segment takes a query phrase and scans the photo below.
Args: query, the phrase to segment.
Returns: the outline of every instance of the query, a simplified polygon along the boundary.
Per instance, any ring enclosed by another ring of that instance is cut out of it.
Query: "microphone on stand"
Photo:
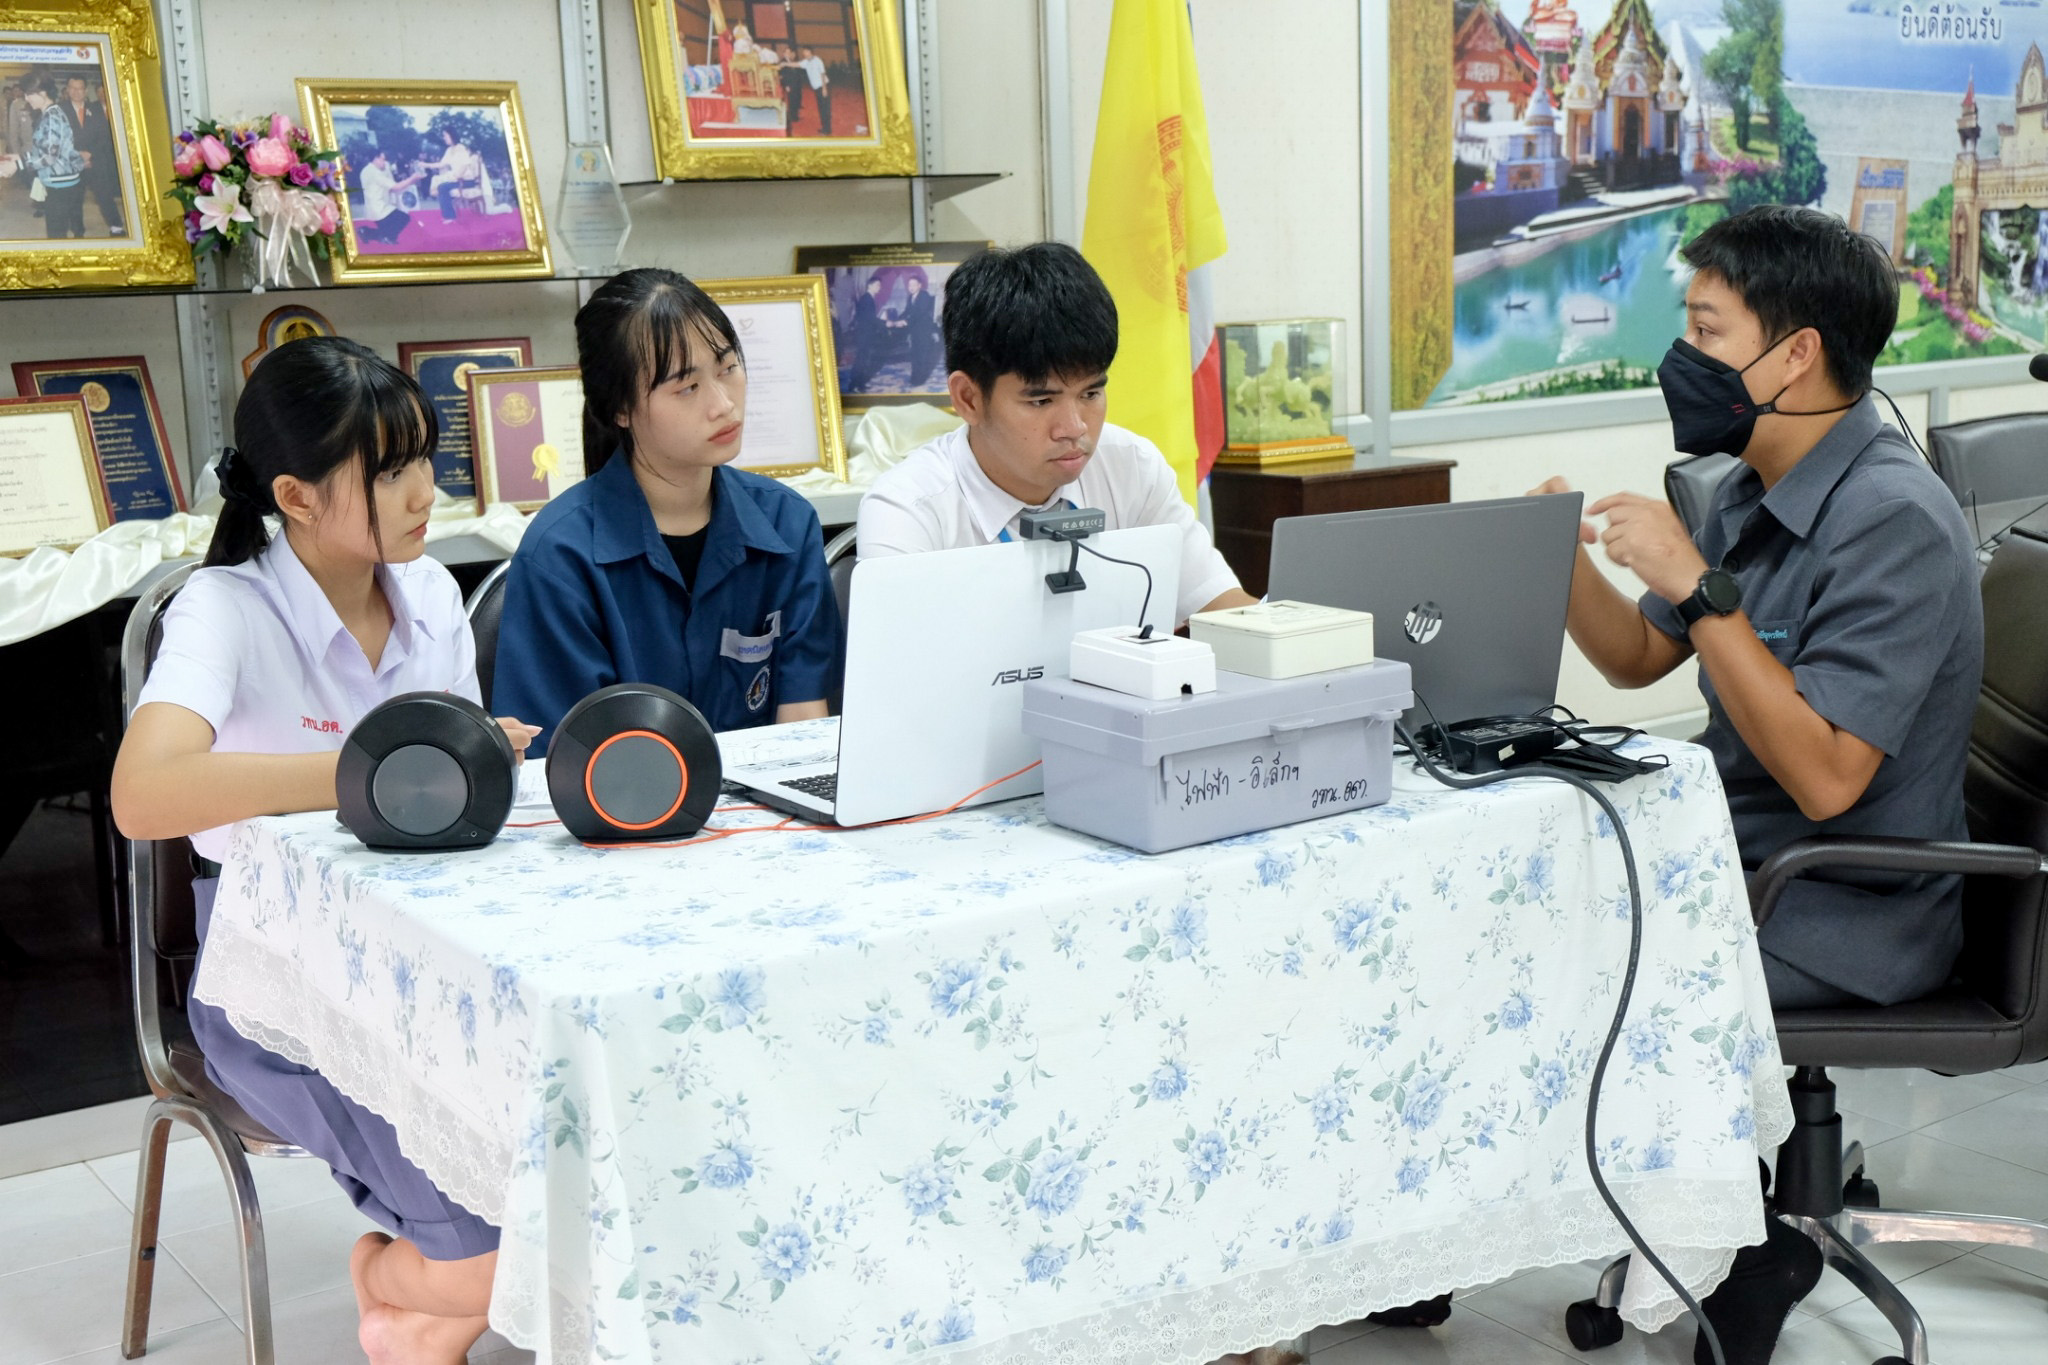
[[[2031,358],[2029,364],[2029,372],[2031,377],[2036,380],[2048,382],[2048,354],[2038,354]]]

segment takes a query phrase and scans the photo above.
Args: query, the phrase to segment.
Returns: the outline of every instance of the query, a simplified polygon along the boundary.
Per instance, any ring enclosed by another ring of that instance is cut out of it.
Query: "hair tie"
[[[266,515],[274,511],[271,500],[260,492],[247,465],[235,447],[225,447],[215,466],[215,475],[224,500],[241,504]]]

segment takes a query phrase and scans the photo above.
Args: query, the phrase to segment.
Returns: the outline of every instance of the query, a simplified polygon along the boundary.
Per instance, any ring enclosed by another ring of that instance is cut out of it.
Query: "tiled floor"
[[[1872,1176],[1893,1206],[1973,1210],[2048,1219],[2048,1064],[1978,1078],[1943,1078],[1924,1073],[1837,1073],[1847,1133],[1869,1144]],[[0,1179],[0,1365],[115,1364],[136,1158],[131,1153]],[[1606,1365],[1688,1365],[1693,1335],[1689,1322],[1648,1339],[1632,1331],[1618,1347],[1585,1357],[1571,1349],[1561,1329],[1565,1304],[1590,1295],[1597,1266],[1542,1269],[1460,1295],[1449,1323],[1428,1331],[1347,1326],[1318,1329],[1309,1339],[1315,1365],[1479,1365],[1583,1359]],[[268,1236],[279,1365],[359,1363],[345,1253],[366,1224],[313,1162],[257,1161]],[[240,1358],[239,1304],[233,1239],[224,1185],[206,1147],[186,1139],[171,1146],[149,1356],[158,1365],[231,1365]],[[1999,1365],[2048,1359],[2048,1256],[1999,1248],[1976,1250],[1938,1245],[1878,1249],[1873,1259],[1904,1286],[1926,1320],[1937,1365]],[[1880,1316],[1831,1271],[1789,1324],[1775,1359],[1785,1365],[1864,1365],[1898,1349]],[[472,1362],[512,1365],[531,1359],[492,1336],[472,1354]]]

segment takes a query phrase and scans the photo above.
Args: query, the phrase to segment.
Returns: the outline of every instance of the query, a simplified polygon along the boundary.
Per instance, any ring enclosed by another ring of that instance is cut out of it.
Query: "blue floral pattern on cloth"
[[[449,1194],[504,1228],[491,1320],[545,1362],[1002,1360],[1022,1356],[1149,1363],[1198,1359],[1523,1268],[1620,1252],[1625,1242],[1594,1196],[1581,1145],[1588,1086],[1627,955],[1626,887],[1614,840],[1583,796],[1551,783],[1449,793],[1400,766],[1389,805],[1150,858],[1049,826],[1035,797],[869,832],[761,833],[675,849],[582,849],[557,827],[511,828],[484,851],[403,856],[370,854],[324,814],[251,821],[236,830],[196,991],[257,1040],[322,1072],[395,1125],[403,1146]],[[1701,1293],[1762,1226],[1754,1159],[1790,1129],[1778,1053],[1722,788],[1704,750],[1668,743],[1669,771],[1613,788],[1642,865],[1647,917],[1637,992],[1605,1082],[1598,1159],[1646,1235]],[[727,762],[829,748],[829,722],[724,736]],[[1667,1289],[1635,1276],[1623,1312],[1648,1327],[1678,1315]],[[722,809],[717,828],[777,819]]]

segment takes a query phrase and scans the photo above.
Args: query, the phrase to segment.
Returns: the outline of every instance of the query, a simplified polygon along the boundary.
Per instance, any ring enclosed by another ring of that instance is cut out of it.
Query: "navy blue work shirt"
[[[823,553],[819,517],[802,496],[772,479],[722,466],[714,471],[711,515],[693,589],[686,588],[626,456],[622,452],[536,513],[511,561],[497,647],[493,711],[544,727],[543,746],[572,705],[595,690],[621,682],[653,683],[676,691],[695,705],[719,732],[771,723],[780,703],[823,700],[837,690],[841,666],[841,620]]]
[[[1768,491],[1753,468],[1739,466],[1719,487],[1695,541],[1706,560],[1737,578],[1750,624],[1818,715],[1884,753],[1870,784],[1849,811],[1822,823],[1807,819],[1734,728],[1704,667],[1699,674],[1710,720],[1701,740],[1712,752],[1726,790],[1742,861],[1748,870],[1792,840],[1819,835],[1874,835],[1926,839],[1967,839],[1962,781],[1982,670],[1983,622],[1974,547],[1962,513],[1946,486],[1865,397]],[[1762,948],[1814,978],[1887,1005],[1926,994],[1944,985],[1961,945],[1960,877],[1831,872],[1793,882],[1759,936]],[[1687,635],[1672,605],[1652,592],[1639,601],[1647,620],[1674,639]]]

